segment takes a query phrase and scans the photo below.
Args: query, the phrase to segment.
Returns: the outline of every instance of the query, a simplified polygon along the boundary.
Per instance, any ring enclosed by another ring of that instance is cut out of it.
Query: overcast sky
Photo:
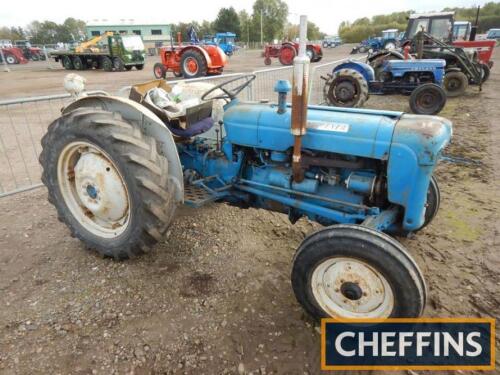
[[[123,19],[134,19],[140,22],[153,22],[170,23],[207,20],[213,20],[216,16],[219,8],[233,6],[238,11],[244,9],[251,13],[254,0],[205,0],[201,1],[145,0],[137,1],[123,0],[119,1],[101,0],[67,1],[33,0],[22,0],[19,4],[11,0],[5,0],[0,8],[0,26],[24,26],[33,20],[51,20],[59,23],[69,16],[89,21],[97,19],[105,19],[112,21]],[[352,21],[360,17],[370,17],[377,14],[383,14],[411,9],[418,11],[440,10],[445,7],[457,7],[481,5],[488,1],[482,0],[349,0],[345,1],[329,0],[285,0],[289,7],[289,22],[298,23],[299,14],[306,14],[310,20],[318,24],[321,30],[329,34],[335,34],[341,21],[346,20]]]

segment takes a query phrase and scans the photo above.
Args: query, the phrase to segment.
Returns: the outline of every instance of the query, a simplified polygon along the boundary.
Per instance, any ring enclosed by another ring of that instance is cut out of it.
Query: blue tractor
[[[417,114],[434,115],[439,113],[446,104],[446,93],[442,87],[445,71],[446,60],[438,59],[429,59],[427,60],[386,60],[378,67],[379,71],[375,71],[373,67],[365,63],[354,61],[349,61],[336,66],[328,77],[321,77],[326,81],[323,90],[324,100],[327,105],[345,107],[362,107],[371,94],[379,95],[392,94],[410,95],[409,102],[412,112]]]
[[[204,39],[204,43],[206,44],[219,46],[225,53],[226,55],[230,56],[236,51],[236,47],[235,42],[236,34],[229,32],[225,32],[221,33],[216,33],[215,36],[207,35]]]
[[[217,201],[242,207],[253,207],[284,213],[293,224],[302,217],[321,223],[324,228],[307,236],[299,247],[293,260],[291,282],[296,298],[313,318],[332,317],[359,318],[417,317],[422,314],[426,299],[426,288],[423,275],[405,247],[390,235],[404,235],[421,230],[432,221],[438,211],[440,195],[433,173],[444,149],[450,141],[453,124],[440,117],[414,115],[382,110],[369,110],[307,105],[307,79],[301,87],[294,82],[292,104],[287,104],[291,86],[288,81],[278,81],[275,88],[277,99],[274,103],[241,101],[238,96],[255,78],[254,74],[231,79],[209,89],[202,94],[200,104],[187,107],[183,115],[175,117],[168,104],[163,108],[160,103],[168,98],[168,89],[160,96],[157,89],[166,83],[160,80],[133,87],[129,99],[99,94],[82,97],[63,108],[61,116],[52,123],[42,141],[41,164],[50,202],[56,207],[59,219],[69,227],[71,234],[102,255],[122,259],[141,255],[160,241],[168,245],[164,238],[177,208],[182,203],[197,208]],[[218,120],[212,120],[212,101],[225,102],[223,116]]]
[[[357,46],[352,49],[351,54],[360,53],[364,53],[369,51],[374,52],[381,50],[392,50],[396,49],[399,45],[399,33],[397,29],[388,29],[382,31],[381,36],[377,37],[369,37],[368,39],[364,40]]]

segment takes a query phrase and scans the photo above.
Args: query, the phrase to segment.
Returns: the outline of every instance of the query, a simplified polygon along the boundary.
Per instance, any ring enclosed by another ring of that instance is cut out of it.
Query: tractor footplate
[[[188,185],[184,185],[184,203],[189,206],[197,208],[222,198],[227,195],[227,191],[232,185],[225,185],[217,176],[207,177],[207,178],[195,181]],[[218,187],[214,187],[215,184]]]

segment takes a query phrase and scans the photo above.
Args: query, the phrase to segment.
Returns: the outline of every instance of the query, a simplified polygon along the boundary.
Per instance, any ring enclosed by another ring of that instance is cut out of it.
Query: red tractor
[[[8,64],[25,64],[29,61],[24,57],[23,52],[20,48],[13,47],[10,41],[0,40],[0,49],[3,51],[0,55],[0,63],[3,63],[2,56],[3,55],[5,59]]]
[[[161,63],[156,63],[153,68],[155,77],[159,79],[165,78],[168,71],[172,71],[176,77],[192,78],[209,75],[218,75],[222,73],[224,67],[227,63],[227,57],[220,47],[214,45],[194,44],[183,45],[180,36],[178,32],[178,45],[167,47],[161,47],[160,50]]]
[[[299,43],[293,42],[285,42],[280,45],[266,45],[264,52],[264,61],[265,65],[270,65],[272,61],[271,58],[278,58],[282,65],[292,65],[295,57],[298,53],[299,47]],[[307,44],[306,48],[306,52],[309,57],[311,62],[318,62],[322,59],[323,55],[322,49],[321,45],[317,44]]]
[[[15,41],[14,42],[14,46],[22,50],[24,57],[28,60],[38,61],[41,60],[46,60],[46,57],[41,48],[35,47],[34,48],[28,40],[17,40]]]

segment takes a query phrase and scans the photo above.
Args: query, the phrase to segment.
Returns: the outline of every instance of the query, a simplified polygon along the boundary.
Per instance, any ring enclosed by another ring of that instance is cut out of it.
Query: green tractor
[[[139,70],[143,69],[145,62],[145,48],[141,37],[137,35],[121,35],[107,32],[77,46],[72,50],[50,52],[56,63],[60,61],[64,68],[69,70],[73,69],[77,70],[94,69],[102,69],[106,71],[116,71],[131,70],[134,66]],[[99,46],[97,43],[103,40],[105,37],[108,42]]]

